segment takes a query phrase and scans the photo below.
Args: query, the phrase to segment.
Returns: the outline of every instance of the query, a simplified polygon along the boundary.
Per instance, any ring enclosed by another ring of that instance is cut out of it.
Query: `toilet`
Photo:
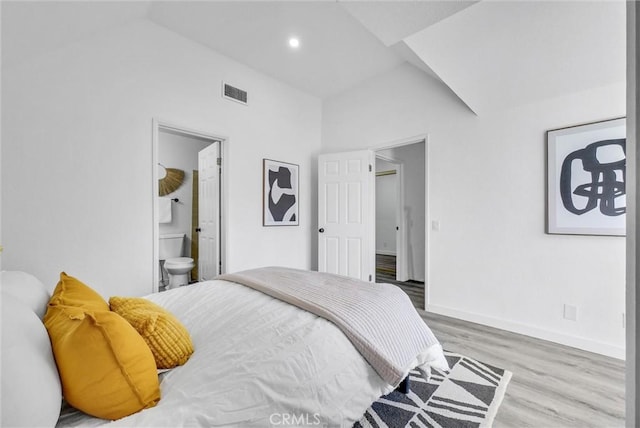
[[[166,289],[172,289],[181,286],[189,284],[189,274],[195,265],[193,259],[188,257],[184,257],[183,249],[185,246],[186,234],[165,234],[159,236],[159,258],[161,262],[164,261],[163,268],[168,273],[169,283]]]

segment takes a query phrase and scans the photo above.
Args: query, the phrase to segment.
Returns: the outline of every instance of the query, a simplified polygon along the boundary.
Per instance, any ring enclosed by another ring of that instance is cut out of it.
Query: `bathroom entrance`
[[[222,210],[222,148],[225,138],[154,121],[154,288],[155,292],[213,278],[222,272],[223,249],[221,228]]]

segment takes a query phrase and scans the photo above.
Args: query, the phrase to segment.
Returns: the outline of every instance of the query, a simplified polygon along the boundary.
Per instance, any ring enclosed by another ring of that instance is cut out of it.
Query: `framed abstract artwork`
[[[549,131],[547,135],[548,163],[547,168],[548,190],[547,200],[548,204],[547,233],[553,234],[611,235],[625,236],[626,207],[626,118],[619,118]]]
[[[299,169],[298,165],[267,159],[263,159],[263,226],[295,226],[299,225]]]

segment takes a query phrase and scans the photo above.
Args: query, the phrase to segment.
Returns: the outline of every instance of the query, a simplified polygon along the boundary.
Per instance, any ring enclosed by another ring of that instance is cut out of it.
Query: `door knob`
[[[201,232],[201,228],[197,228],[194,230],[198,233]]]
[[[319,231],[319,233],[324,233],[324,228],[320,228]]]

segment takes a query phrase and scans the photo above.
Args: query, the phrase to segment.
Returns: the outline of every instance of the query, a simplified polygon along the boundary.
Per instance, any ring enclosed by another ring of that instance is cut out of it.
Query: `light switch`
[[[432,223],[432,230],[435,231],[439,231],[440,229],[440,222],[437,220],[433,220]]]

